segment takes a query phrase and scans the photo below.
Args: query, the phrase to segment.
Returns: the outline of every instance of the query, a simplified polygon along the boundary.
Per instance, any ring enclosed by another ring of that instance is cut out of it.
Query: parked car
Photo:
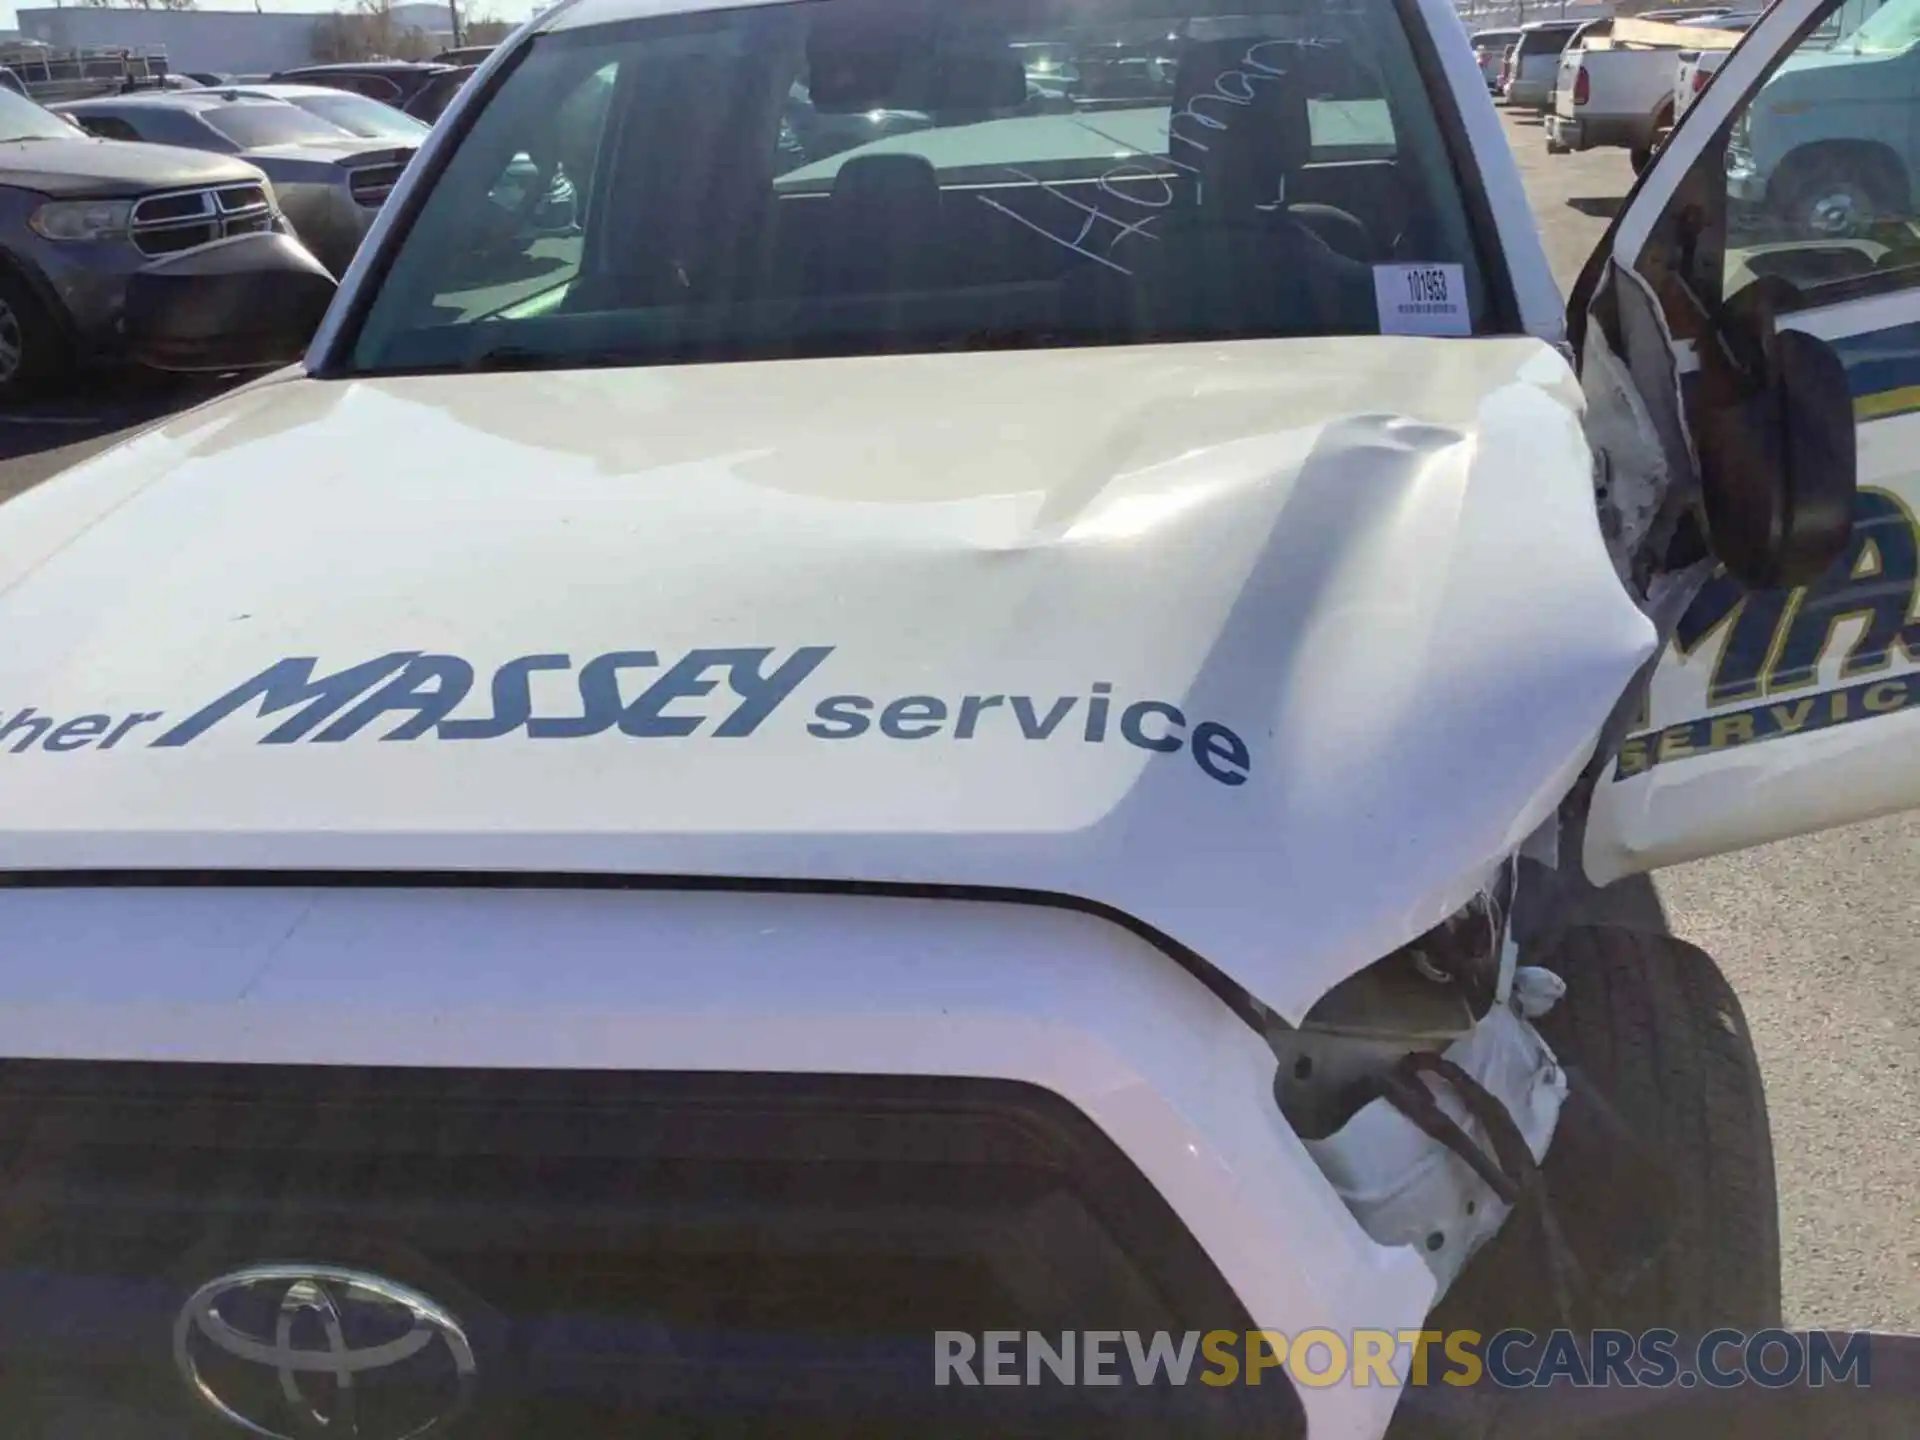
[[[1498,93],[1502,64],[1507,52],[1519,38],[1518,29],[1491,29],[1475,32],[1471,37],[1474,53],[1490,93]]]
[[[404,103],[404,112],[419,121],[430,126],[436,123],[455,97],[478,68],[473,64],[444,69],[427,80]]]
[[[1550,108],[1559,58],[1569,41],[1585,22],[1545,21],[1530,23],[1522,27],[1504,62],[1500,99],[1509,108],[1544,111]]]
[[[290,83],[268,82],[223,87],[219,93],[226,98],[264,99],[293,105],[348,133],[366,139],[388,140],[418,144],[430,133],[430,126],[389,104],[358,93],[326,86]]]
[[[391,61],[367,61],[310,65],[279,71],[268,77],[275,82],[323,85],[359,93],[402,109],[417,93],[450,67],[429,62]]]
[[[1739,998],[1706,952],[1670,935],[1580,922],[1592,885],[1920,805],[1913,270],[1747,296],[1725,206],[1725,138],[1762,79],[1703,94],[1564,300],[1451,3],[1323,5],[1079,0],[1075,35],[1116,48],[1171,34],[1160,103],[1031,115],[1017,42],[1057,36],[1054,0],[997,0],[986,37],[872,0],[575,0],[534,15],[458,127],[422,149],[368,258],[338,287],[282,236],[243,236],[158,263],[133,290],[128,343],[184,363],[209,311],[247,297],[246,327],[209,339],[282,371],[88,460],[0,510],[0,1201],[7,1406],[46,1437],[839,1435],[1261,1437],[1896,1435],[1882,1350],[1781,1390],[1780,1223],[1764,1088]],[[783,172],[777,140],[803,62],[820,110],[925,114],[931,123]],[[573,174],[583,234],[501,228],[491,194],[519,155]],[[1780,0],[1747,43],[1766,71],[1831,0]],[[1362,104],[1397,144],[1386,159],[1331,164],[1338,118]],[[1809,936],[1808,1005],[1851,945]]]
[[[476,67],[492,53],[496,46],[490,44],[462,46],[445,50],[432,57],[434,63],[459,67]]]
[[[303,242],[334,274],[342,273],[417,146],[415,140],[383,137],[371,142],[282,99],[249,98],[239,91],[205,89],[177,94],[140,93],[71,103],[60,108],[94,134],[116,139],[145,141],[239,156],[259,167],[273,182],[281,209]]]
[[[69,122],[10,90],[0,89],[0,398],[29,383],[54,381],[81,363],[116,359],[121,353],[118,325],[128,278],[152,260],[222,237],[283,228],[273,191],[260,169],[238,158],[154,145],[125,143],[89,137]]]
[[[1602,22],[1603,31],[1584,30],[1559,58],[1552,111],[1545,121],[1548,152],[1563,153],[1601,147],[1626,148],[1636,173],[1644,168],[1656,147],[1674,123],[1676,74],[1687,45],[1731,49],[1752,17],[1735,18],[1731,13],[1671,22],[1643,17]]]

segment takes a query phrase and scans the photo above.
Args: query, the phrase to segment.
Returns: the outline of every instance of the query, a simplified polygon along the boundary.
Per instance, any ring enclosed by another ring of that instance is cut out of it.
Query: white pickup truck
[[[1730,52],[1730,48],[1685,49],[1678,54],[1673,91],[1672,121],[1684,114]],[[1757,12],[1734,12],[1718,17],[1713,23],[1713,30],[1743,33],[1759,20]]]
[[[1717,30],[1718,16],[1672,23],[1622,18],[1589,26],[1560,57],[1550,113],[1544,118],[1548,152],[1565,153],[1601,147],[1627,148],[1636,174],[1643,169],[1660,140],[1674,123],[1677,57],[1682,50],[1730,49],[1739,40],[1738,32]]]
[[[1653,164],[1564,302],[1453,0],[996,0],[561,0],[498,47],[422,146],[340,284],[287,235],[238,235],[154,260],[127,290],[126,344],[149,365],[273,369],[0,507],[0,1427],[7,1440],[1076,1435],[1366,1440],[1513,1398],[1580,1421],[1497,1433],[1642,1437],[1683,1404],[1692,1434],[1733,1434],[1777,1393],[1813,1435],[1866,1434],[1872,1385],[1781,1385],[1778,1219],[1765,1097],[1740,1002],[1707,954],[1671,936],[1589,923],[1590,884],[1920,805],[1919,481],[1911,268],[1793,287],[1776,237],[1759,283],[1723,217],[1721,136],[1829,0],[1780,0]],[[912,111],[931,123],[809,157],[779,144],[800,77],[821,114]],[[1544,1387],[1570,1360],[1610,1389],[1604,1408]],[[535,204],[564,169],[578,220],[558,234]],[[1067,54],[1043,102],[1020,55]],[[521,211],[502,213],[501,177],[532,163]]]

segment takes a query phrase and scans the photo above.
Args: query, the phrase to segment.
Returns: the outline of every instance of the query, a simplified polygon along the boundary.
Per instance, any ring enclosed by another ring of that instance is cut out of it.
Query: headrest
[[[874,213],[877,219],[884,220],[923,215],[940,204],[940,193],[936,171],[930,161],[919,155],[879,153],[853,157],[844,162],[835,175],[831,198],[836,209],[853,209]]]
[[[1313,151],[1308,101],[1337,93],[1341,69],[1352,64],[1343,44],[1254,37],[1190,41],[1180,51],[1170,118],[1169,158],[1192,172],[1199,183],[1202,206],[1235,209],[1274,201],[1286,175],[1307,165]]]

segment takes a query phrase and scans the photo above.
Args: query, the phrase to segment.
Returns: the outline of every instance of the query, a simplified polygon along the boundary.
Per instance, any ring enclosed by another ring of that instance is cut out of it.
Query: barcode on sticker
[[[1467,308],[1462,267],[1457,264],[1422,264],[1418,265],[1377,265],[1373,267],[1380,331],[1384,335],[1462,336],[1471,334],[1471,322]]]

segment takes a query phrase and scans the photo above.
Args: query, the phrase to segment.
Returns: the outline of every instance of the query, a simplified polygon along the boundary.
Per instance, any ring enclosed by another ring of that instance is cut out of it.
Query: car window
[[[144,137],[135,126],[124,119],[115,116],[90,114],[78,117],[83,128],[89,133],[102,138],[125,141],[139,141]]]
[[[42,107],[9,89],[0,86],[0,141],[73,138],[72,132],[62,120]]]
[[[407,101],[407,110],[410,115],[430,125],[442,115],[473,72],[469,67],[434,76]]]
[[[290,72],[283,78],[300,83],[310,83],[364,96],[386,103],[398,105],[404,98],[401,87],[392,80],[377,74],[329,72],[308,73]]]
[[[1891,3],[1868,17],[1854,30],[1839,41],[1834,48],[1843,53],[1880,56],[1897,54],[1910,48],[1920,39],[1920,14],[1913,6]]]
[[[349,132],[311,112],[280,101],[250,101],[209,108],[200,112],[200,120],[239,147],[248,148],[313,140],[339,140]]]
[[[1789,53],[1731,121],[1725,167],[1728,207],[1722,292],[1731,297],[1764,276],[1778,276],[1798,287],[1798,305],[1817,305],[1835,286],[1859,294],[1912,290],[1920,262],[1915,181],[1920,162],[1920,0],[1890,0],[1863,18],[1855,6],[1840,15],[1844,30],[1814,30]]]
[[[301,95],[290,99],[290,103],[354,135],[371,138],[417,141],[429,133],[426,125],[389,105],[362,95],[340,91],[324,94]]]
[[[355,363],[369,370],[494,363],[563,365],[1271,335],[1379,334],[1383,323],[1470,332],[1487,308],[1471,226],[1412,47],[1390,0],[1251,0],[1227,17],[1203,0],[994,0],[956,10],[909,0],[823,0],[563,29],[535,38],[434,182],[359,330]],[[1380,286],[1430,286],[1410,310]]]

